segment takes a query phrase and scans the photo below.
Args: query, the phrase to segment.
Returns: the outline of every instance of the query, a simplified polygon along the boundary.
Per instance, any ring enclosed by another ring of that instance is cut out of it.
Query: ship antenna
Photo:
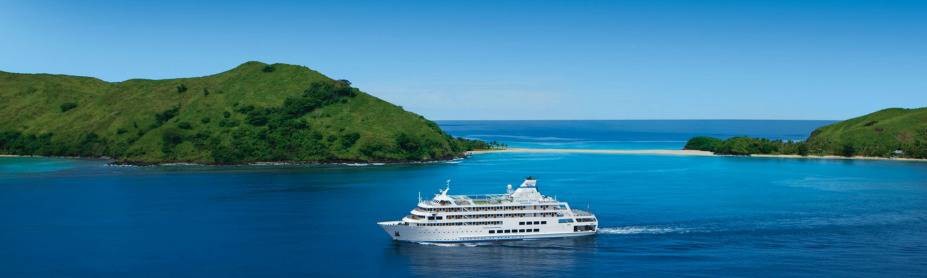
[[[420,203],[422,202],[422,198],[420,190],[418,193],[418,202]]]

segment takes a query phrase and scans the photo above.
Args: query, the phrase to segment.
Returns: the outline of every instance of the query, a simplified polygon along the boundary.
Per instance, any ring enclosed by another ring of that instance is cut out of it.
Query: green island
[[[927,107],[914,109],[889,108],[859,117],[831,124],[814,130],[806,141],[789,141],[744,137],[735,137],[724,139],[708,137],[693,137],[687,143],[683,149],[708,151],[725,155],[746,155],[757,154],[817,156],[835,155],[849,157],[857,156],[876,157],[916,158],[921,159],[927,158]]]
[[[449,136],[431,121],[352,87],[349,81],[332,79],[304,66],[247,62],[226,72],[202,77],[159,80],[133,79],[120,82],[109,82],[89,77],[43,74],[0,73],[0,154],[108,158],[124,164],[192,163],[213,164],[236,164],[256,162],[399,162],[440,160],[458,157],[470,150],[495,148],[494,144]]]

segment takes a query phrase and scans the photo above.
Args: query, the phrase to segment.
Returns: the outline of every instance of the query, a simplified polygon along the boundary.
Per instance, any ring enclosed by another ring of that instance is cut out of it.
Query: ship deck
[[[448,195],[453,201],[456,206],[474,206],[497,205],[504,205],[508,204],[515,205],[526,205],[523,203],[514,201],[510,194],[481,194],[479,195]],[[545,204],[557,203],[556,199],[546,198],[532,203]],[[428,206],[434,206],[430,200],[423,200],[420,204]]]

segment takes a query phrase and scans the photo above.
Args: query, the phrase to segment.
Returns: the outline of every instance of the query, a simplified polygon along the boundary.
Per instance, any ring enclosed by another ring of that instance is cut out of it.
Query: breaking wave
[[[692,230],[684,228],[666,227],[659,227],[637,226],[626,226],[624,227],[612,227],[600,228],[597,233],[600,234],[616,234],[620,235],[639,234],[658,234],[681,233],[686,233]]]
[[[415,242],[421,245],[435,246],[442,247],[475,247],[483,245],[487,245],[487,243],[443,243],[423,242]]]

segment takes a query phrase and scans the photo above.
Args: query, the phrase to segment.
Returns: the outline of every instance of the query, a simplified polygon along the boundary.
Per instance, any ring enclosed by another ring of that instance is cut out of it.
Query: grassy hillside
[[[861,156],[927,158],[927,108],[910,109],[890,108],[859,117],[839,122],[816,129],[805,142],[787,142],[756,138],[738,137],[729,138],[724,140],[706,137],[698,137],[690,139],[685,148],[690,149],[712,151],[716,153],[741,155],[752,154],[785,154]]]
[[[813,131],[807,142],[809,149],[816,152],[839,154],[844,154],[849,151],[856,155],[875,156],[891,156],[895,150],[900,150],[910,157],[927,158],[927,108],[910,109],[890,108],[859,117],[829,125]]]
[[[96,157],[106,156],[128,163],[190,162],[223,164],[262,161],[292,161],[315,162],[346,161],[416,161],[452,158],[469,149],[490,147],[482,142],[452,138],[431,121],[351,87],[349,82],[334,80],[303,66],[249,62],[225,72],[204,77],[157,80],[136,79],[112,83],[93,78],[61,75],[0,73],[0,153]]]

